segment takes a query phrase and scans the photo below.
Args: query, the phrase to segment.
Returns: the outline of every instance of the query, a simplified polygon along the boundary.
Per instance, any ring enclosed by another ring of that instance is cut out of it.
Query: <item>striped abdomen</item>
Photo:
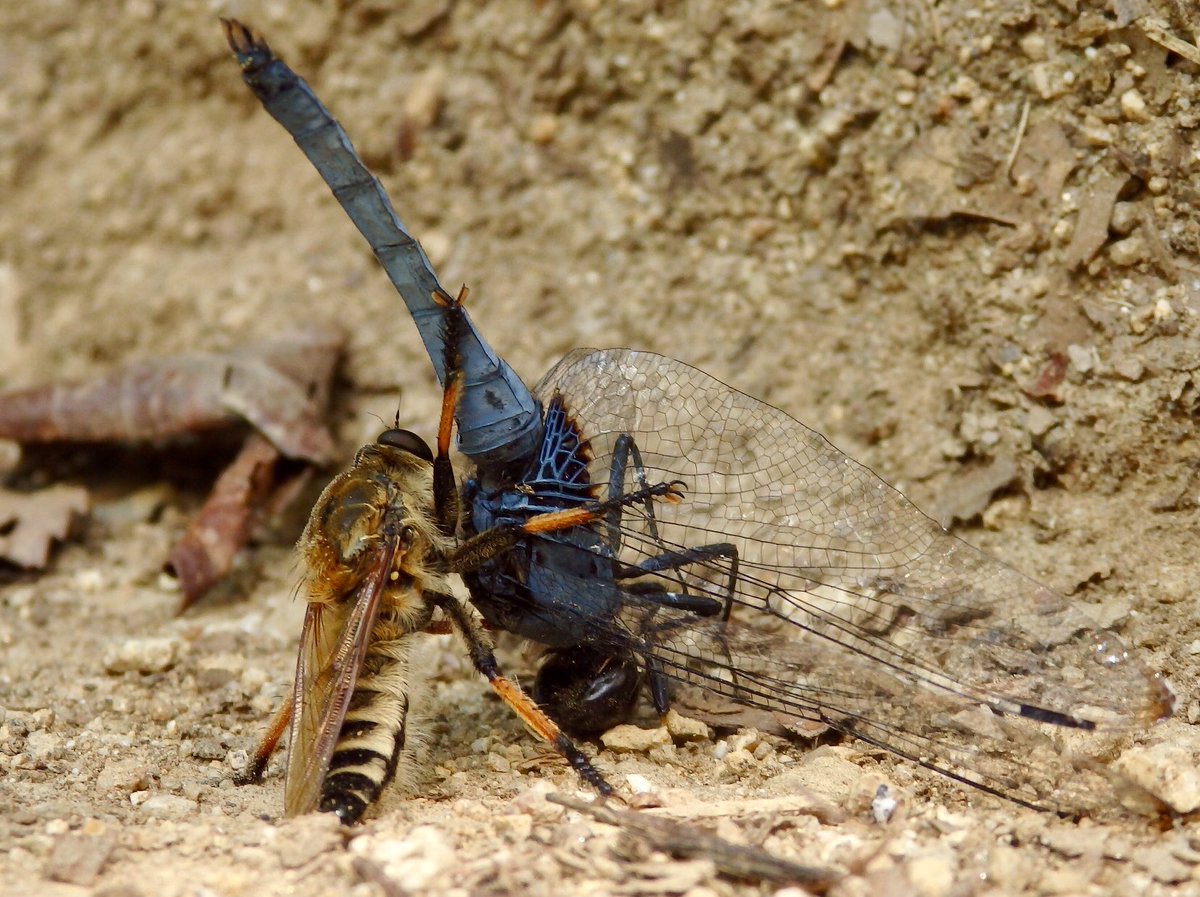
[[[322,786],[319,807],[321,811],[335,813],[344,824],[355,824],[395,775],[398,760],[406,739],[406,719],[408,712],[408,661],[409,637],[373,641],[368,650]]]

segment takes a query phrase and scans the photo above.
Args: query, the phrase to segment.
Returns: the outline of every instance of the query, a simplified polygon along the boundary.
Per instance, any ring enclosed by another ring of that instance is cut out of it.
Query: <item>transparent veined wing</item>
[[[1114,633],[1100,630],[1072,601],[950,534],[879,477],[790,416],[681,362],[646,352],[577,349],[552,369],[534,391],[544,404],[559,394],[588,446],[592,482],[626,493],[644,482],[682,480],[687,495],[682,502],[627,509],[620,522],[620,561],[651,572],[622,582],[624,611],[609,626],[613,647],[630,646],[670,676],[786,717],[820,721],[973,785],[1032,805],[1086,810],[1097,793],[1082,772],[1101,767],[1099,732],[1122,733],[1170,714],[1172,697],[1162,681],[1148,673]],[[674,609],[652,599],[656,589],[732,601],[731,623]],[[648,560],[718,543],[732,544],[737,556],[712,556],[660,570]],[[608,483],[624,434],[633,438],[641,464],[627,458],[621,483]],[[564,595],[598,588],[558,573]]]

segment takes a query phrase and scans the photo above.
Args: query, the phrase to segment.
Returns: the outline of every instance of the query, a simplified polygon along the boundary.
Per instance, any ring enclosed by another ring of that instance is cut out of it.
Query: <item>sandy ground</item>
[[[261,29],[340,117],[449,285],[471,284],[474,319],[499,351],[531,381],[575,345],[634,345],[676,356],[795,414],[988,551],[1103,612],[1180,693],[1178,717],[1143,736],[1176,784],[1196,774],[1196,544],[1200,531],[1194,421],[1200,397],[1200,221],[1200,70],[1162,47],[1148,14],[1193,48],[1200,25],[1181,2],[696,2],[688,4],[421,0],[402,3],[0,3],[0,386],[90,375],[124,359],[236,344],[311,320],[343,327],[350,341],[332,414],[346,457],[400,407],[403,424],[431,434],[440,395],[414,331],[364,245],[292,143],[246,92],[215,19],[232,12]],[[98,511],[83,540],[64,546],[44,576],[10,576],[0,590],[0,889],[8,894],[201,895],[276,894],[730,894],[770,890],[717,877],[708,859],[673,862],[630,845],[611,828],[544,804],[544,791],[584,792],[467,672],[452,645],[430,638],[422,757],[362,828],[340,833],[327,817],[280,821],[282,779],[238,790],[230,779],[289,678],[300,614],[287,535],[248,554],[228,588],[181,617],[161,559],[202,497],[202,483],[90,472]],[[1200,831],[1187,819],[1070,822],[1018,809],[851,743],[818,748],[744,731],[642,753],[599,752],[598,762],[621,786],[642,775],[673,813],[795,860],[847,872],[836,894],[1200,893]],[[903,810],[887,825],[871,820],[862,800],[883,774],[897,788]]]

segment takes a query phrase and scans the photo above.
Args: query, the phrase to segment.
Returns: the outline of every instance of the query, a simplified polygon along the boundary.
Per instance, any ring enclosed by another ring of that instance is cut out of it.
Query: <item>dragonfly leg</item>
[[[609,496],[620,495],[626,493],[625,482],[626,472],[631,460],[638,487],[644,488],[647,484],[646,470],[636,443],[630,434],[624,433],[617,438],[609,474]],[[619,507],[609,514],[606,520],[610,546],[615,554],[619,553],[622,542],[620,525],[621,515]],[[665,548],[657,529],[657,523],[652,504],[647,502],[645,506],[648,527],[652,539]]]
[[[659,555],[640,562],[636,566],[646,573],[668,571],[681,571],[685,566],[724,556],[731,562],[728,583],[724,591],[724,618],[728,619],[731,612],[737,576],[738,558],[736,546],[731,543],[721,543],[678,550],[672,549],[661,536],[653,503],[646,499],[643,503],[645,525],[649,538],[661,551]],[[627,493],[625,480],[630,467],[638,490],[647,487],[646,468],[636,442],[630,434],[621,434],[616,441],[609,479],[609,496]],[[610,546],[615,556],[619,555],[623,540],[621,525],[624,505],[611,510],[606,520]],[[679,574],[676,578],[684,595],[689,594],[687,582]],[[636,572],[618,575],[637,576]]]
[[[461,605],[452,595],[430,596],[441,609],[466,644],[470,658],[476,670],[486,678],[494,691],[536,735],[562,755],[577,773],[603,796],[611,796],[615,791],[587,757],[545,712],[521,690],[517,682],[501,673],[491,645],[482,627]]]

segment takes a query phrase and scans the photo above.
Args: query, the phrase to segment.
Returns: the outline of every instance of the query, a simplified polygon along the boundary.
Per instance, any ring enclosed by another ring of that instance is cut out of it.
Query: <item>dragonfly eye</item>
[[[381,433],[377,440],[378,444],[401,450],[414,455],[430,463],[433,461],[433,454],[427,443],[420,437],[411,431],[400,429],[391,428]]]

